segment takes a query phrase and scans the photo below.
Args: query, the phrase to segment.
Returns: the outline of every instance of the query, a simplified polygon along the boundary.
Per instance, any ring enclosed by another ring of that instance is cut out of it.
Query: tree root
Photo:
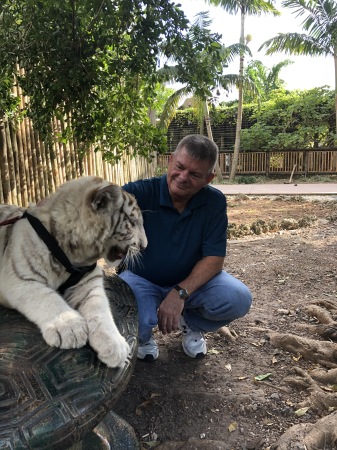
[[[298,405],[300,408],[308,406],[315,410],[319,412],[331,412],[331,410],[337,408],[337,393],[335,393],[333,388],[328,386],[320,385],[314,380],[315,379],[301,368],[296,368],[294,369],[298,376],[291,377],[286,377],[284,381],[298,389],[305,390],[309,390],[309,396],[302,402]]]
[[[335,343],[324,341],[319,341],[302,337],[296,335],[276,333],[269,333],[270,341],[272,346],[297,354],[301,354],[304,358],[320,364],[326,367],[333,368],[337,368],[337,346]]]
[[[337,323],[331,316],[332,312],[337,313],[337,309],[333,302],[326,300],[320,300],[314,304],[311,304],[303,308],[307,314],[313,317],[317,318],[320,324],[318,325],[309,326],[306,328],[310,333],[314,333],[319,335],[330,340],[337,341]]]
[[[337,412],[335,412],[319,420],[314,424],[309,423],[296,425],[291,427],[282,435],[278,441],[272,448],[272,450],[287,450],[291,449],[306,450],[332,450],[337,448]]]
[[[237,334],[234,329],[232,329],[227,326],[223,326],[217,331],[220,335],[225,337],[229,342],[234,342],[237,338],[238,335]]]
[[[332,450],[337,448],[337,348],[337,344],[330,341],[337,341],[337,308],[336,301],[324,300],[319,300],[303,308],[307,314],[317,320],[320,324],[300,325],[301,329],[320,336],[328,340],[321,341],[302,337],[296,335],[271,332],[269,334],[271,345],[293,353],[302,355],[305,359],[315,362],[329,369],[317,368],[308,373],[300,367],[294,367],[295,375],[283,379],[287,384],[300,390],[306,391],[309,395],[297,407],[309,407],[322,415],[329,414],[314,423],[305,423],[292,426],[282,435],[276,444],[272,446],[272,450],[287,450],[291,449],[302,450]]]

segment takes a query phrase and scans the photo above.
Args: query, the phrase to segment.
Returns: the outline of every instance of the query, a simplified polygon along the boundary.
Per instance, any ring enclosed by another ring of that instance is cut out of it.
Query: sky
[[[249,44],[253,57],[247,57],[245,63],[252,59],[261,61],[266,67],[270,68],[277,63],[286,59],[291,59],[294,63],[282,69],[280,73],[280,78],[285,81],[287,90],[299,89],[307,89],[327,85],[334,90],[334,64],[333,57],[314,57],[294,56],[283,53],[267,56],[263,50],[259,52],[258,49],[264,41],[273,37],[280,33],[296,32],[300,33],[304,32],[301,26],[304,17],[297,18],[292,9],[281,8],[281,0],[276,0],[275,7],[281,12],[281,16],[274,17],[270,14],[258,16],[247,16],[245,23],[245,35],[252,35],[252,40]],[[212,21],[211,30],[222,35],[222,43],[227,46],[239,42],[240,34],[240,15],[234,16],[227,13],[220,7],[209,6],[204,0],[175,0],[175,3],[179,3],[187,18],[193,22],[195,14],[201,11],[209,11],[209,16]],[[238,73],[239,67],[239,59],[230,65],[225,73]],[[237,98],[237,92],[233,92],[226,100],[231,100]]]

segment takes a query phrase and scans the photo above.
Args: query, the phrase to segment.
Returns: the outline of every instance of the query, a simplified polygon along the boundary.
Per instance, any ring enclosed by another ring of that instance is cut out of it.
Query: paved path
[[[236,195],[240,194],[253,195],[337,195],[337,183],[307,183],[275,184],[272,183],[268,184],[234,184],[212,185],[221,191],[226,195]]]

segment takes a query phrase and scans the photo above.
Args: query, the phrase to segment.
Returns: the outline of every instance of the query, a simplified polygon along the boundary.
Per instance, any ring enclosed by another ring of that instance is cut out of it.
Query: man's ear
[[[213,172],[209,174],[207,178],[207,184],[211,182],[214,178],[215,177],[215,173]]]

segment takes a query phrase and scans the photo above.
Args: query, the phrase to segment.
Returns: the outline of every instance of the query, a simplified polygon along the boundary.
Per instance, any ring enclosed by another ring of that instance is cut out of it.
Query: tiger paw
[[[60,314],[54,319],[46,324],[42,329],[43,336],[47,344],[53,347],[57,347],[63,349],[78,348],[82,347],[86,344],[88,337],[88,329],[86,321],[77,311],[69,310]]]
[[[91,346],[97,353],[99,359],[109,367],[114,368],[119,367],[123,367],[125,363],[130,352],[130,348],[128,344],[122,335],[117,332],[109,332],[99,327],[93,334],[89,335],[89,341]]]

